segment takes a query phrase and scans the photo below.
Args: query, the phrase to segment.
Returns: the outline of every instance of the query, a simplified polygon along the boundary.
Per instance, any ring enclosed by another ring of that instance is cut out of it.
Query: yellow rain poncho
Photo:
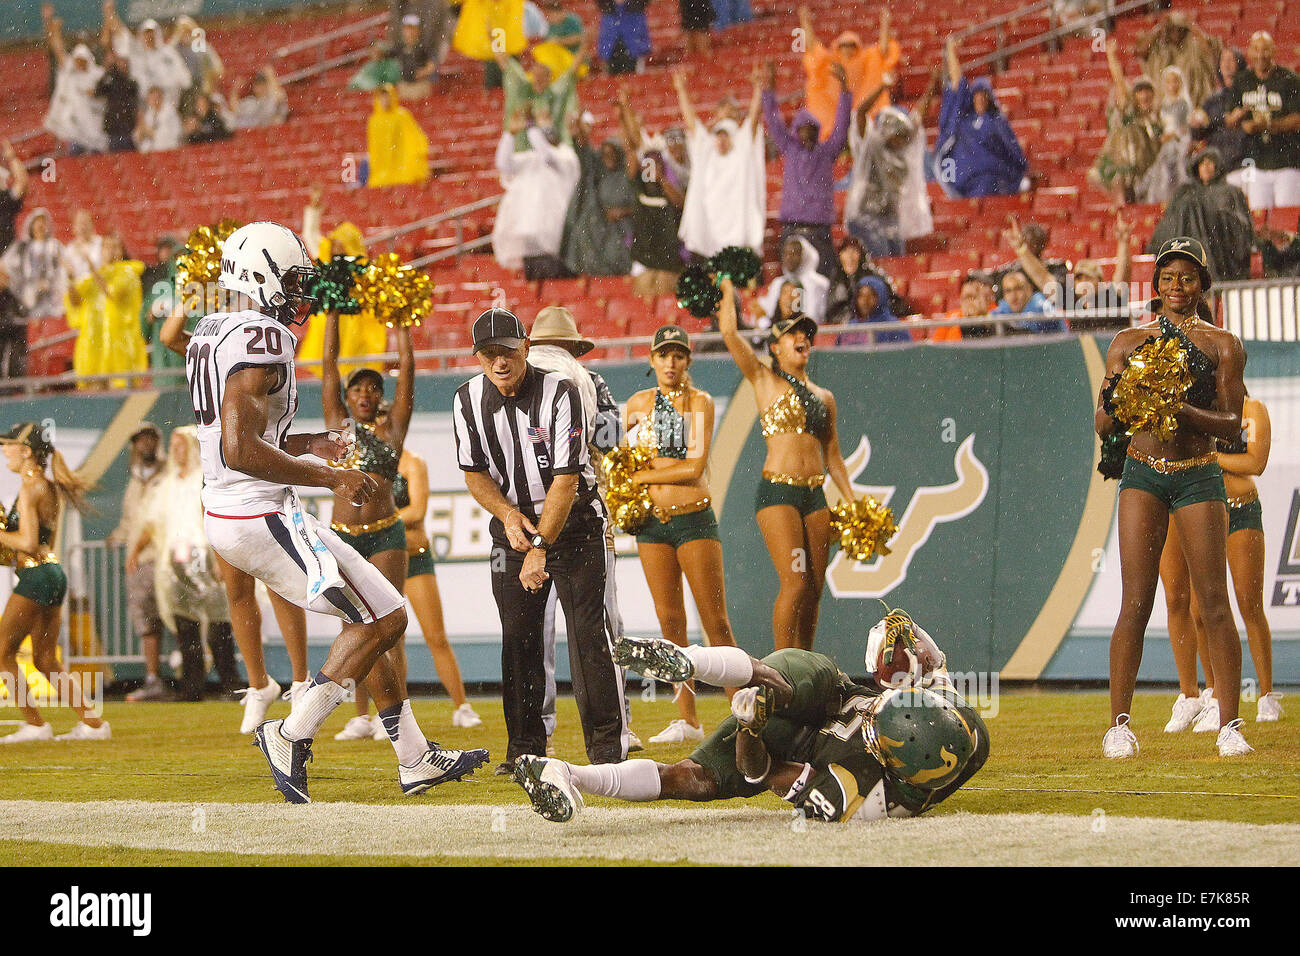
[[[464,0],[451,45],[458,51],[469,58],[481,61],[491,61],[495,58],[492,44],[494,31],[499,30],[503,45],[502,52],[513,57],[523,51],[527,43],[523,28],[524,12],[523,0]]]
[[[80,280],[65,297],[66,317],[69,327],[79,332],[74,351],[73,365],[76,375],[95,375],[144,371],[147,367],[147,354],[139,318],[142,302],[141,277],[145,264],[134,260],[119,260],[104,265],[97,272]],[[127,385],[126,379],[113,379],[110,387],[123,388]],[[82,386],[99,389],[105,387],[102,382]]]
[[[369,309],[354,315],[342,315],[339,320],[340,358],[339,373],[345,380],[354,368],[367,367],[383,371],[383,362],[373,362],[350,365],[342,363],[351,356],[382,354],[387,349],[387,329]],[[324,263],[335,255],[366,257],[366,250],[360,229],[351,222],[343,222],[321,239],[318,258]],[[319,361],[323,358],[323,342],[325,323],[324,313],[315,313],[309,318],[302,336],[298,357],[300,362]],[[319,365],[309,371],[319,376]]]
[[[428,139],[408,110],[401,106],[395,88],[391,85],[387,85],[375,94],[374,109],[367,123],[367,148],[369,160],[368,186],[374,188],[423,182],[429,176]]]

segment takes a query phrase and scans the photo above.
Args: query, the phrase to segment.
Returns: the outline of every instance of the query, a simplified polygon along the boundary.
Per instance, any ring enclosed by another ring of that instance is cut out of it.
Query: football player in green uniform
[[[708,801],[752,796],[770,790],[814,819],[842,822],[913,816],[925,812],[963,785],[987,760],[989,745],[986,725],[951,685],[942,653],[905,613],[895,612],[873,630],[868,642],[867,669],[873,676],[861,684],[850,679],[825,655],[788,647],[757,661],[737,647],[680,647],[658,639],[621,638],[614,646],[616,663],[672,683],[693,679],[710,685],[742,687],[732,698],[732,714],[689,758],[670,766],[643,759],[616,764],[577,766],[553,758],[520,757],[514,776],[544,819],[565,823],[583,808],[582,793],[636,801],[676,799]]]

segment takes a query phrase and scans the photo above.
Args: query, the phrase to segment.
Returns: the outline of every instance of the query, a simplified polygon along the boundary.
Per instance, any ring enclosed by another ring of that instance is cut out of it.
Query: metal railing
[[[449,258],[457,258],[465,252],[490,244],[490,236],[482,236],[467,242],[464,237],[464,223],[469,214],[491,208],[499,204],[503,194],[498,194],[398,226],[380,230],[365,237],[366,246],[372,248],[376,244],[386,244],[391,249],[394,240],[402,236],[432,228],[451,220],[454,224],[454,244],[447,249],[413,260],[410,265],[420,267]]]
[[[1215,283],[1212,290],[1220,307],[1224,327],[1245,341],[1264,341],[1293,342],[1300,341],[1300,279],[1274,279]]]
[[[992,52],[962,64],[963,71],[968,71],[991,64],[998,73],[1007,69],[1007,61],[1013,55],[1044,47],[1054,52],[1059,50],[1062,39],[1101,24],[1107,24],[1116,17],[1142,8],[1158,6],[1158,0],[1105,0],[1105,6],[1101,11],[1074,19],[1064,24],[1060,23],[1054,0],[1041,0],[1032,4],[953,32],[951,36],[958,40],[990,31],[994,33],[995,47]],[[1045,11],[1048,15],[1049,29],[1031,37],[1009,45],[1007,41],[1007,25]]]
[[[273,60],[278,64],[294,54],[316,49],[316,62],[309,66],[285,73],[280,78],[281,83],[292,83],[315,76],[335,68],[365,59],[371,47],[372,39],[366,39],[363,45],[331,57],[326,56],[327,47],[334,41],[373,30],[377,27],[386,25],[390,15],[385,12],[279,48],[273,53]]]

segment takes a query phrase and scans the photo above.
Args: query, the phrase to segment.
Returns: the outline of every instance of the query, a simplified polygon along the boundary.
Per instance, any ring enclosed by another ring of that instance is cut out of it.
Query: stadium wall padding
[[[872,352],[842,349],[817,353],[810,374],[837,396],[839,438],[857,494],[870,493],[890,504],[900,527],[889,555],[861,565],[833,550],[815,645],[848,671],[860,674],[866,633],[888,606],[905,608],[938,639],[955,671],[998,672],[1006,679],[1105,680],[1109,635],[1120,593],[1115,521],[1116,484],[1097,477],[1092,415],[1107,339],[1086,338],[967,347],[925,346]],[[455,463],[450,411],[453,392],[466,375],[421,376],[408,445],[428,460],[432,493],[427,525],[435,548],[448,630],[468,681],[498,681],[501,632],[489,585],[487,520],[467,493]],[[709,471],[721,526],[728,604],[737,640],[760,657],[772,648],[771,609],[778,581],[753,515],[753,498],[765,452],[751,391],[727,357],[699,356],[691,368],[694,383],[716,397],[718,427]],[[1259,481],[1266,528],[1266,604],[1273,629],[1276,682],[1300,682],[1300,531],[1300,360],[1290,344],[1250,343],[1247,385],[1270,408],[1274,440],[1269,468]],[[63,394],[0,404],[0,417],[54,421],[74,460],[105,462],[95,500],[99,513],[83,520],[84,538],[96,541],[111,531],[127,476],[125,436],[141,411],[165,430],[192,421],[188,393],[178,388],[157,393]],[[658,626],[631,537],[619,537],[617,575],[626,632],[656,635]],[[1173,680],[1162,596],[1148,632],[1141,679]],[[641,363],[597,364],[620,401],[651,384]],[[321,428],[319,384],[303,378],[297,431]],[[319,664],[337,627],[331,619],[310,615],[312,665]],[[436,680],[413,619],[409,655],[412,681]],[[288,672],[271,614],[265,614],[271,665]],[[330,500],[309,490],[304,500],[326,519]],[[698,618],[688,600],[691,639],[702,640]],[[557,657],[562,680],[568,675],[563,636]],[[8,474],[0,487],[7,503],[16,487]],[[1254,674],[1247,652],[1244,674]]]

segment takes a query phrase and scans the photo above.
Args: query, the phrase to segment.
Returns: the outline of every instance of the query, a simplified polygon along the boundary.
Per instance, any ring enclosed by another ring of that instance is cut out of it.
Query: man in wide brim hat
[[[570,311],[562,306],[548,306],[538,311],[528,339],[532,345],[550,344],[564,348],[576,357],[581,357],[596,347],[594,342],[582,336]]]

